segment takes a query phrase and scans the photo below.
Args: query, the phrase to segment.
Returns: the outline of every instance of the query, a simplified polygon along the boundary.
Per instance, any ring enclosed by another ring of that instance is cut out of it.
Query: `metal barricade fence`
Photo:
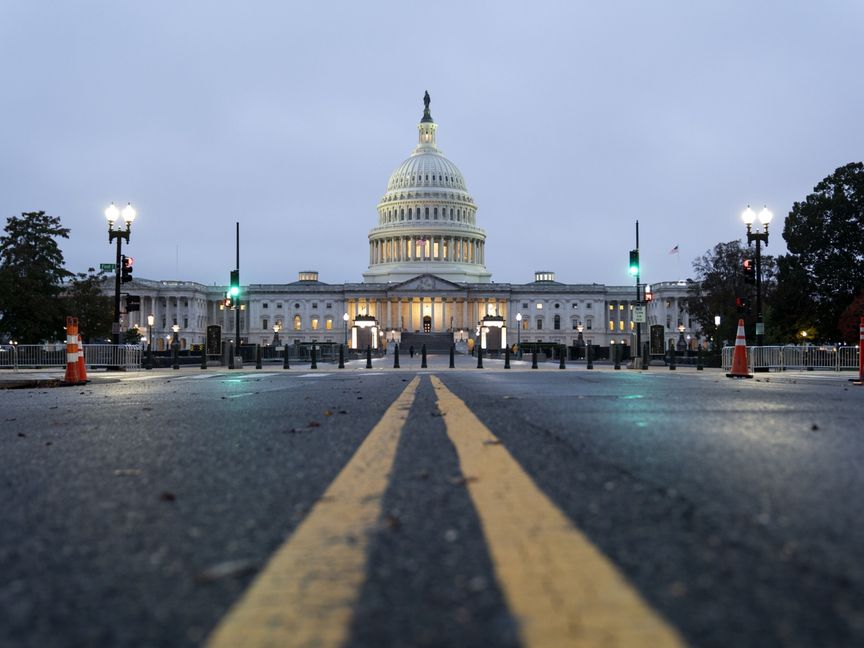
[[[756,347],[747,347],[748,369],[761,368],[772,369],[781,371],[789,369],[822,370],[830,370],[837,371],[858,369],[859,349],[854,346],[806,346],[789,345],[785,346]],[[722,366],[724,370],[730,370],[735,346],[727,346],[722,349]]]
[[[0,368],[16,370],[20,369],[65,368],[67,361],[65,343],[54,343],[34,345],[0,345]],[[88,368],[119,367],[128,370],[141,368],[141,347],[137,345],[83,344],[85,361]]]

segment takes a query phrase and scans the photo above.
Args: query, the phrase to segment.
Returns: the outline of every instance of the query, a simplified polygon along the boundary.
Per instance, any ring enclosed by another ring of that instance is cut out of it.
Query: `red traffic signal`
[[[756,280],[755,267],[753,261],[750,259],[744,259],[742,266],[744,281],[747,284],[755,284]]]
[[[132,271],[133,273],[133,258],[123,255],[121,258],[121,283],[125,283],[133,280]]]

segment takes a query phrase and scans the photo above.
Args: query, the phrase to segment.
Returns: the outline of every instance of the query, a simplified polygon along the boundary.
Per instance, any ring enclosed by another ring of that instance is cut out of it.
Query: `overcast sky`
[[[234,222],[240,221],[242,283],[294,282],[299,270],[317,270],[325,282],[359,281],[368,263],[367,236],[391,171],[414,149],[424,89],[430,92],[440,148],[460,169],[479,208],[478,223],[487,233],[486,261],[494,282],[528,282],[539,269],[555,271],[560,282],[625,284],[636,219],[640,220],[643,280],[654,282],[692,275],[691,260],[717,243],[743,237],[742,208],[766,203],[776,214],[769,253],[783,252],[782,219],[821,179],[843,164],[864,159],[864,86],[862,80],[864,3],[854,0],[817,2],[689,1],[634,2],[458,2],[118,1],[49,2],[0,0],[0,217],[41,210],[60,217],[72,234],[62,245],[68,268],[76,272],[114,259],[103,212],[109,201],[132,201],[139,211],[128,250],[138,277],[225,284],[234,265]]]

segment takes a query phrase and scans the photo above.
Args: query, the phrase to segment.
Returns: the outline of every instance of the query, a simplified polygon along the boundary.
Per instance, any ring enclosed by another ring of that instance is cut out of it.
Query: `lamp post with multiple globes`
[[[773,218],[773,214],[765,205],[758,215],[748,206],[740,216],[746,225],[748,246],[755,241],[756,245],[755,263],[756,295],[756,346],[763,346],[764,340],[764,327],[761,294],[761,246],[763,242],[767,246],[769,238],[769,225]],[[765,228],[762,232],[752,230],[752,226],[757,219]]]
[[[104,212],[108,223],[109,244],[116,239],[115,289],[114,302],[114,317],[112,329],[112,342],[116,345],[120,343],[120,294],[122,262],[121,246],[124,239],[129,244],[132,223],[137,214],[130,202],[121,212],[112,202]],[[114,230],[114,226],[121,217],[125,223],[125,230],[121,230],[118,222],[118,228]]]

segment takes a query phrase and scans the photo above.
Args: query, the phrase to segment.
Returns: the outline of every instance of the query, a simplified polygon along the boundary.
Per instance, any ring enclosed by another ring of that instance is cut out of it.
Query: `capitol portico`
[[[427,92],[415,149],[392,173],[377,208],[377,221],[369,233],[369,264],[360,283],[331,284],[320,282],[318,271],[301,271],[296,282],[277,284],[251,284],[243,288],[240,334],[244,342],[267,345],[273,343],[275,326],[281,344],[342,343],[358,317],[375,318],[383,342],[399,342],[405,333],[448,335],[454,341],[473,339],[484,316],[500,316],[508,330],[507,344],[517,341],[516,327],[522,342],[541,342],[568,346],[634,344],[636,286],[610,286],[593,283],[560,283],[552,271],[537,271],[532,281],[523,284],[493,283],[485,264],[486,232],[478,226],[478,209],[457,166],[437,146],[437,124],[433,121]],[[181,346],[205,343],[208,325],[221,325],[223,339],[234,339],[235,312],[223,309],[226,287],[178,281],[133,280],[126,290],[141,297],[141,311],[128,314],[125,326],[147,328],[147,314],[155,315],[154,349],[163,349],[172,324],[179,324]],[[655,283],[642,338],[648,341],[648,328],[653,325],[652,335],[662,325],[664,347],[686,334],[694,345],[697,338],[686,311],[687,284],[683,282]]]

